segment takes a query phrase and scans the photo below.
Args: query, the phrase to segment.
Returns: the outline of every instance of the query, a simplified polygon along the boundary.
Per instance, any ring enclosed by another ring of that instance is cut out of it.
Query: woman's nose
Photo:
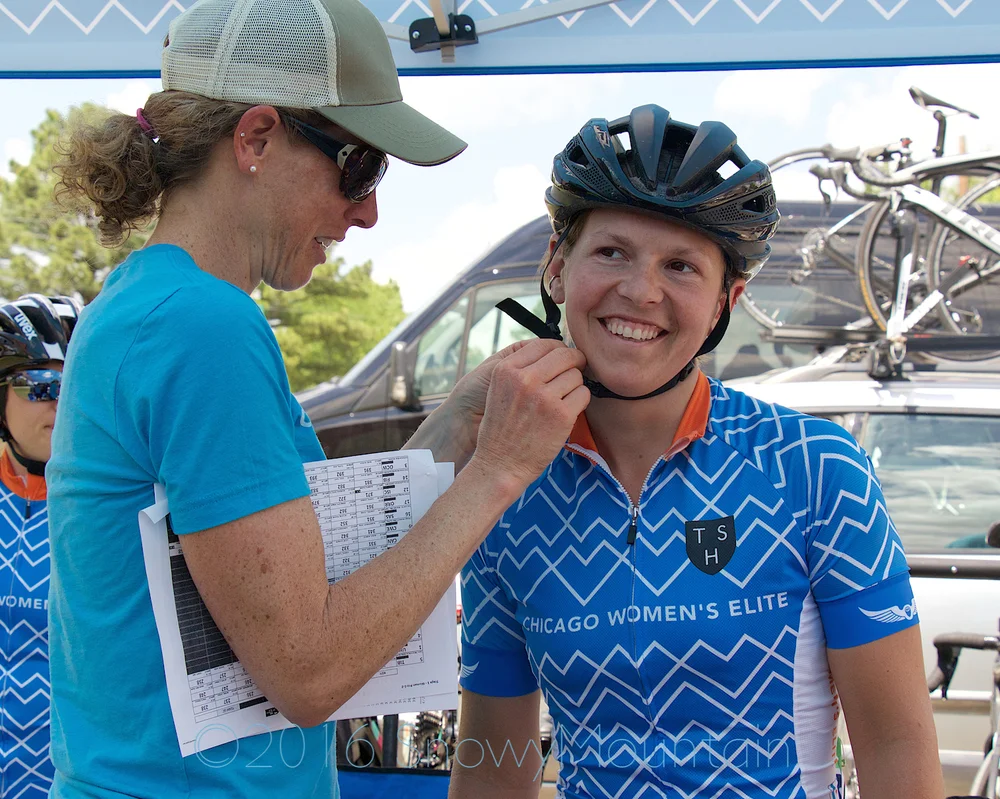
[[[635,264],[626,271],[618,285],[618,291],[620,295],[637,305],[659,302],[664,297],[656,266],[651,265]]]

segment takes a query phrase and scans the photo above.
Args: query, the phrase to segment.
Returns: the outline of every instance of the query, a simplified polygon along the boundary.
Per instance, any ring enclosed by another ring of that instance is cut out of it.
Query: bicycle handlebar
[[[1000,650],[1000,638],[994,635],[985,635],[970,633],[946,633],[934,637],[933,644],[940,653],[943,648],[961,649],[965,648],[972,649],[994,651]]]
[[[928,692],[932,693],[939,688],[943,688],[946,681],[950,682],[940,668],[935,667],[927,679]],[[945,697],[946,695],[947,688],[944,688],[942,692]]]
[[[863,201],[868,201],[872,198],[865,193],[850,186],[847,180],[847,165],[842,163],[827,165],[815,165],[808,170],[821,181],[826,180],[830,180],[841,190],[850,196]]]
[[[956,668],[961,650],[965,648],[983,650],[996,651],[1000,650],[1000,640],[997,636],[968,633],[945,633],[935,637],[933,643],[937,651],[937,664],[927,679],[928,692],[932,692],[940,688],[942,697],[947,699],[947,693]]]

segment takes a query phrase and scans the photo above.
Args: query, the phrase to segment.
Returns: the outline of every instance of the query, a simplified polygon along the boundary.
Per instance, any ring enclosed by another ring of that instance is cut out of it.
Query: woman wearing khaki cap
[[[260,282],[289,291],[305,284],[333,241],[376,222],[375,188],[391,155],[419,165],[443,163],[465,148],[461,141],[402,103],[388,44],[376,19],[355,0],[203,0],[173,21],[163,52],[163,92],[152,96],[135,116],[113,115],[101,127],[76,133],[63,167],[64,188],[91,201],[106,241],[119,241],[131,229],[155,217],[154,235],[109,276],[101,294],[84,313],[66,369],[62,412],[49,469],[52,557],[51,613],[54,789],[56,797],[331,797],[337,795],[331,729],[322,723],[406,643],[502,512],[555,456],[590,396],[582,384],[583,356],[557,342],[536,342],[502,353],[465,378],[410,442],[462,467],[453,485],[395,547],[332,587],[326,580],[323,545],[301,464],[324,457],[308,419],[289,390],[278,345],[250,294]],[[240,661],[273,705],[303,729],[274,742],[269,734],[245,738],[182,758],[174,730],[137,527],[137,513],[152,502],[155,482],[166,486],[171,521],[199,594]]]

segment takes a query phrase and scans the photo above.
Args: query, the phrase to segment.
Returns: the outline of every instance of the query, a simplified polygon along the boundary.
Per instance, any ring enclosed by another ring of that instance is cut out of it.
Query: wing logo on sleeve
[[[475,672],[478,667],[478,663],[471,665],[471,666],[465,663],[463,663],[461,667],[461,678],[464,679],[469,677]]]
[[[870,611],[860,607],[859,610],[869,618],[879,622],[891,624],[903,621],[910,621],[917,615],[916,600],[914,599],[910,604],[901,606],[892,606],[879,610]]]

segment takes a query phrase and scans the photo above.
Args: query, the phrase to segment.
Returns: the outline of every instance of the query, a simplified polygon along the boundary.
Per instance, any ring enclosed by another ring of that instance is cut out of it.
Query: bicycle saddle
[[[979,119],[979,116],[975,113],[939,99],[923,91],[917,87],[911,86],[909,89],[910,96],[916,104],[922,108],[927,109],[931,107],[940,107],[950,109],[960,113],[969,115],[973,119]]]

